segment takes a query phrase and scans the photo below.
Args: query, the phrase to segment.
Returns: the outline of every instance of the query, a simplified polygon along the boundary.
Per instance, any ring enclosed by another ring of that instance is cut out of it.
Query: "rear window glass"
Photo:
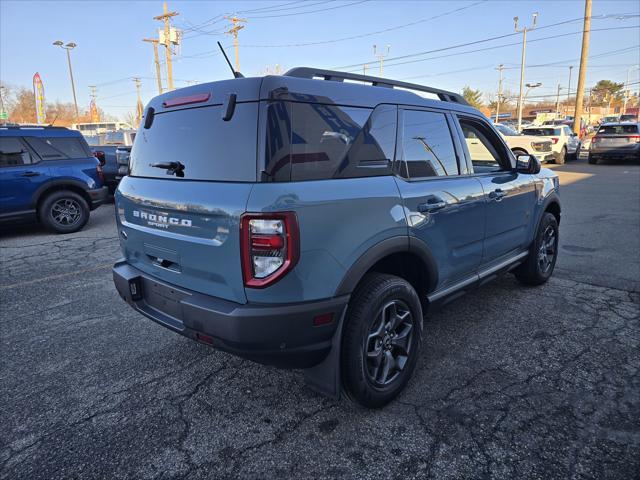
[[[88,149],[88,147],[84,141],[76,137],[51,137],[47,138],[33,137],[24,137],[25,141],[30,145],[43,160],[71,159],[91,157],[91,153]]]
[[[150,129],[141,128],[131,152],[131,175],[166,179],[228,181],[256,181],[256,145],[257,137],[258,103],[237,103],[232,119],[228,121],[222,120],[222,105],[191,108],[162,113],[156,113]],[[183,176],[167,175],[167,169],[154,167],[149,164],[179,162],[184,165]]]
[[[266,115],[267,120],[265,172],[267,181],[294,181],[362,177],[391,174],[391,163],[394,157],[397,116],[396,106],[380,105],[376,109],[353,107],[346,107],[315,103],[275,102],[268,105]]]
[[[606,126],[601,126],[597,133],[600,134],[612,134],[616,135],[631,134],[638,134],[638,125],[608,125]]]
[[[523,130],[523,133],[527,135],[542,136],[549,136],[560,135],[560,130],[552,128],[528,128]]]

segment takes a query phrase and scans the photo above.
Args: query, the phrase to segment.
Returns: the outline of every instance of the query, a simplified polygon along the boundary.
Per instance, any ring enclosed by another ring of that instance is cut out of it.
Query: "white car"
[[[502,136],[509,147],[517,157],[519,155],[535,155],[541,162],[554,161],[555,157],[552,150],[552,141],[539,138],[535,136],[520,134],[515,130],[505,125],[499,124],[494,124],[494,126]]]
[[[534,127],[530,127],[523,129],[523,133],[527,135],[531,135],[548,139],[552,141],[552,148],[555,158],[555,164],[564,164],[568,158],[575,159],[577,158],[581,143],[579,137],[573,133],[570,127],[566,125],[559,125],[554,127],[548,126]]]

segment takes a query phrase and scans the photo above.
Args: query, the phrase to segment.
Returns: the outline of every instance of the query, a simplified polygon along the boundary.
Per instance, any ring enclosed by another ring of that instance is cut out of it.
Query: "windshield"
[[[519,134],[513,129],[507,126],[500,124],[495,124],[496,129],[502,134],[506,136],[518,136]]]
[[[542,136],[549,136],[560,135],[560,130],[552,128],[528,128],[523,130],[523,133],[527,135]]]

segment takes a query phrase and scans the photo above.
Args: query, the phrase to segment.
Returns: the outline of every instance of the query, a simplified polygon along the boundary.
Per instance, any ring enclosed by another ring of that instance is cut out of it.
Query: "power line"
[[[320,41],[299,43],[268,45],[252,44],[242,44],[241,47],[262,48],[279,48],[298,47],[328,44],[363,38],[409,27],[450,15],[463,11],[488,1],[489,0],[481,0],[469,5],[451,10],[443,13],[404,24],[379,30],[351,36],[334,39]]]
[[[491,50],[510,46],[521,45],[521,42],[514,42],[510,43],[477,49],[426,58],[386,64],[389,67],[408,64],[415,63],[454,56]],[[561,34],[529,40],[529,43],[542,41],[575,35],[582,34],[582,32],[571,32],[569,33]],[[598,29],[592,29],[591,32],[601,31],[620,30],[634,28],[640,28],[640,24],[636,26],[622,27],[614,27]],[[446,47],[432,51],[430,52],[455,49],[461,47],[459,46]],[[471,44],[483,43],[486,41],[479,41],[477,42],[471,42]],[[345,70],[348,72],[355,72],[360,70]],[[514,34],[504,35],[507,36],[511,36]],[[419,54],[414,54],[410,56],[415,56]],[[426,54],[426,52],[422,52],[421,54]],[[333,69],[341,69],[337,67]]]
[[[390,61],[399,60],[445,51],[464,47],[482,43],[486,43],[492,41],[519,35],[519,33],[515,32],[514,33],[504,34],[470,42],[463,43],[447,47],[443,47],[436,49],[424,51],[406,55],[390,58],[387,60]],[[571,19],[562,21],[552,24],[538,27],[537,30],[542,30],[546,28],[550,28],[570,23],[574,23],[583,19],[583,16]],[[354,64],[337,67],[333,67],[335,69],[358,68],[358,70],[365,64],[369,62],[363,62]],[[619,18],[624,17],[624,19],[640,17],[640,15],[634,15],[623,14],[614,18]],[[609,18],[611,15],[602,15],[598,16],[594,16],[593,19],[602,19]],[[515,43],[519,46],[520,42]]]
[[[275,18],[294,16],[315,13],[344,8],[360,4],[371,1],[372,0],[359,0],[357,1],[342,5],[320,9],[294,13],[271,15],[253,16],[247,17],[252,19]]]

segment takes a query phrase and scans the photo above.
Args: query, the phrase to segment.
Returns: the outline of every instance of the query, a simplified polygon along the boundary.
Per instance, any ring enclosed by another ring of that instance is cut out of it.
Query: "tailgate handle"
[[[147,254],[147,255],[155,266],[175,271],[180,273],[180,265],[175,262],[165,259],[151,255]]]

